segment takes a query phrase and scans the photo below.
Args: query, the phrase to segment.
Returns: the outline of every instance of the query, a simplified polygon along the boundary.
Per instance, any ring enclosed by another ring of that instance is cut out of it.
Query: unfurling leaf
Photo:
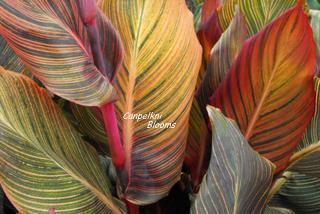
[[[10,200],[21,213],[47,213],[50,208],[55,208],[56,212],[71,213],[104,213],[109,212],[120,213],[121,209],[117,204],[117,200],[113,199],[109,190],[109,182],[102,169],[97,152],[88,144],[83,141],[81,137],[63,116],[62,112],[51,99],[45,90],[39,86],[26,76],[9,71],[0,68],[0,183],[6,194]]]
[[[244,17],[238,9],[234,18],[227,30],[224,32],[219,40],[215,45],[211,51],[210,57],[204,77],[197,91],[197,99],[199,103],[201,109],[205,116],[205,111],[206,106],[209,102],[210,97],[218,87],[226,75],[229,71],[234,61],[238,55],[242,46],[244,42],[249,36]]]
[[[295,148],[300,141],[303,133],[309,122],[314,112],[315,98],[315,94],[313,80],[315,74],[316,64],[316,49],[311,28],[308,22],[308,17],[304,14],[301,2],[297,6],[289,10],[271,23],[261,31],[245,42],[237,58],[228,74],[212,97],[211,104],[221,109],[225,115],[235,120],[246,138],[255,150],[276,164],[278,172],[285,168],[292,153]]]
[[[186,5],[184,0],[132,0],[128,1],[106,0],[101,2],[100,6],[119,32],[125,48],[125,55],[124,62],[117,75],[115,86],[120,99],[116,104],[117,108],[119,125],[122,132],[122,137],[126,155],[126,164],[122,179],[124,184],[123,195],[126,199],[133,203],[142,205],[154,202],[167,195],[172,186],[179,180],[183,161],[187,135],[189,114],[198,73],[201,61],[201,48],[194,33],[192,15]],[[150,118],[138,121],[127,118],[130,113],[139,114],[158,114],[157,118]],[[170,123],[172,128],[167,128]]]
[[[202,182],[199,193],[197,195],[191,213],[215,213],[219,214],[238,213],[262,213],[266,204],[267,194],[272,182],[274,169],[273,164],[253,150],[243,136],[235,123],[227,118],[219,110],[208,106],[208,111],[212,126],[212,153],[208,171]]]

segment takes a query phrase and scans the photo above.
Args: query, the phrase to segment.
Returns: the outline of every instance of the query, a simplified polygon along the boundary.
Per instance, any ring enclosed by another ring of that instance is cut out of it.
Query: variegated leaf
[[[287,165],[290,157],[295,148],[300,141],[304,131],[311,119],[314,112],[315,98],[315,94],[313,80],[315,74],[316,64],[316,49],[311,28],[310,28],[307,15],[303,12],[302,2],[279,17],[257,34],[245,42],[239,54],[230,71],[217,90],[213,95],[211,103],[222,110],[229,117],[235,119],[244,135],[255,150],[276,164],[278,172],[284,169]]]
[[[295,4],[298,0],[227,0],[224,2],[224,6],[219,9],[218,13],[220,26],[221,26],[223,30],[227,29],[233,17],[236,5],[239,5],[240,9],[245,15],[247,21],[248,29],[251,36],[256,33],[273,20]]]
[[[0,183],[9,199],[21,213],[46,213],[51,208],[55,208],[56,212],[71,213],[104,213],[109,212],[120,213],[121,209],[112,197],[108,187],[109,182],[102,169],[98,155],[94,149],[82,140],[80,136],[63,116],[62,112],[51,99],[45,90],[24,75],[5,70],[1,67],[0,75]]]
[[[100,106],[108,102],[113,101],[116,97],[115,92],[107,77],[108,75],[112,76],[116,68],[121,64],[122,50],[117,34],[114,29],[104,16],[98,12],[97,19],[98,26],[103,35],[100,35],[103,50],[105,50],[104,56],[107,71],[99,71],[95,65],[91,53],[91,49],[86,29],[80,17],[77,2],[74,0],[66,1],[54,0],[50,1],[34,0],[27,1],[19,0],[4,0],[0,2],[0,35],[3,36],[11,48],[24,63],[43,84],[54,93],[73,102],[90,106]]]
[[[234,61],[237,57],[242,46],[244,42],[249,36],[244,17],[238,9],[234,19],[226,31],[222,35],[218,42],[211,51],[210,58],[207,68],[207,70],[197,92],[197,99],[200,105],[202,111],[205,112],[206,105],[209,103],[209,99],[218,87],[226,75],[229,71]]]
[[[232,213],[262,213],[266,204],[267,194],[272,182],[273,177],[274,167],[272,163],[265,159],[252,149],[241,133],[237,126],[233,121],[228,119],[218,110],[209,106],[208,111],[211,122],[213,128],[212,133],[212,153],[208,171],[202,182],[199,193],[197,195],[191,213],[206,213],[211,214],[215,213],[219,214]]]
[[[116,106],[126,157],[125,169],[122,175],[123,189],[123,195],[126,199],[135,204],[148,204],[154,202],[167,195],[172,186],[180,179],[181,170],[187,138],[189,114],[198,73],[201,61],[201,48],[194,32],[192,15],[186,5],[184,0],[134,0],[130,1],[102,0],[99,5],[118,30],[124,45],[125,53],[124,62],[118,74],[115,85],[119,98]],[[157,118],[149,118],[137,121],[127,118],[130,113],[139,114],[158,114]],[[175,124],[175,128],[168,128],[168,123]],[[162,128],[152,126],[156,123],[162,124]]]

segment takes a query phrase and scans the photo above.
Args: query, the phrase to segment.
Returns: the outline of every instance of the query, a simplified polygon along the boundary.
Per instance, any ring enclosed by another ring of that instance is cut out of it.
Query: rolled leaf
[[[221,1],[223,0],[204,0],[204,1],[201,14],[201,23],[202,25],[206,23],[210,18],[210,17],[216,10],[220,5],[221,7],[222,2]]]
[[[267,194],[272,182],[274,167],[272,163],[262,157],[252,149],[241,133],[237,126],[232,120],[228,119],[217,109],[208,106],[208,111],[211,122],[213,128],[212,133],[212,154],[208,171],[202,182],[199,193],[197,195],[191,213],[217,213],[221,214],[228,213],[262,213],[266,204]]]
[[[78,6],[75,0],[67,1],[54,0],[50,1],[32,0],[28,1],[18,0],[14,1],[8,0],[0,1],[0,33],[5,39],[16,54],[41,82],[52,92],[68,100],[82,105],[95,106],[100,106],[111,101],[115,100],[116,96],[114,90],[107,77],[106,71],[99,71],[95,65],[92,57],[90,45],[86,30],[80,18]],[[114,29],[106,19],[98,15],[98,21],[101,31],[105,36],[100,36],[104,42],[102,47],[106,46],[110,48],[104,50],[112,53],[106,53],[105,63],[110,65],[106,67],[111,69],[118,66],[121,60],[117,60],[121,49],[119,39]],[[110,57],[114,57],[112,61],[109,61]],[[111,65],[116,61],[117,65]],[[113,70],[108,72],[112,74]]]
[[[234,18],[234,19],[228,28],[222,35],[218,42],[211,51],[210,58],[207,68],[207,70],[197,92],[197,99],[200,105],[202,111],[205,113],[206,106],[209,102],[209,97],[213,94],[229,71],[234,61],[237,57],[244,42],[249,36],[244,17],[238,9]]]
[[[108,187],[109,182],[102,169],[97,152],[88,144],[83,141],[79,135],[63,116],[62,112],[51,99],[45,90],[37,85],[26,76],[1,69],[0,74],[0,183],[6,194],[20,213],[46,213],[50,208],[54,208],[57,212],[70,213],[104,213],[109,212],[120,213],[121,209],[115,204],[117,203],[112,197]]]
[[[222,112],[236,121],[245,137],[253,147],[258,152],[276,164],[278,172],[285,168],[294,149],[300,141],[304,131],[308,124],[314,112],[315,98],[313,79],[316,67],[316,49],[311,28],[308,22],[308,17],[304,14],[301,2],[297,6],[289,10],[278,18],[257,34],[246,41],[239,54],[230,71],[213,96],[211,103],[215,106],[222,109]]]
[[[211,135],[209,130],[205,119],[202,112],[196,99],[194,99],[191,110],[190,114],[189,125],[189,130],[186,150],[185,159],[185,164],[189,167],[194,189],[195,191],[197,190],[202,178],[204,175],[208,166],[210,156],[211,140]]]
[[[122,138],[126,155],[126,163],[124,172],[122,176],[123,188],[123,197],[135,204],[148,204],[154,202],[167,195],[172,186],[180,179],[181,168],[183,160],[187,137],[189,114],[198,73],[201,61],[201,48],[194,32],[192,15],[186,5],[184,0],[134,0],[130,1],[104,0],[100,5],[103,11],[119,31],[125,50],[124,62],[118,73],[115,86],[119,97],[117,104],[118,119],[122,132]],[[158,118],[152,117],[140,120],[133,120],[128,118],[130,113],[139,114],[158,114]]]

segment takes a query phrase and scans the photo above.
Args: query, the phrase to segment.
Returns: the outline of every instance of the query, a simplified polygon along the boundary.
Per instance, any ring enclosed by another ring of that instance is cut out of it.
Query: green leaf
[[[299,173],[294,172],[287,181],[284,186],[280,189],[278,199],[279,200],[288,207],[298,213],[309,214],[315,214],[320,212],[320,179],[315,177],[309,176]]]
[[[231,120],[226,118],[219,110],[209,106],[208,111],[213,129],[212,132],[212,154],[208,171],[202,182],[200,189],[193,206],[191,213],[217,213],[221,214],[226,213],[261,213],[266,204],[267,194],[272,182],[273,174],[275,168],[272,163],[265,159],[252,149],[248,143],[244,138],[236,124]]]
[[[113,199],[108,188],[109,182],[103,171],[96,151],[82,140],[81,137],[63,116],[62,112],[50,98],[45,90],[37,85],[28,77],[0,68],[0,183],[9,199],[21,213],[45,213],[51,208],[55,208],[57,212],[70,213],[105,213],[111,211],[115,213],[121,213],[120,208],[116,205],[117,201]]]
[[[25,67],[25,66],[21,60],[8,45],[8,44],[5,39],[1,36],[0,37],[0,66],[1,66],[5,69],[21,73],[29,73]]]

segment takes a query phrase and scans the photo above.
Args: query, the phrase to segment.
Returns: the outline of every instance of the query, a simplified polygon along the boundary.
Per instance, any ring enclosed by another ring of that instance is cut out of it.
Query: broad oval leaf
[[[291,210],[284,208],[277,207],[273,207],[267,206],[263,213],[264,214],[294,214],[296,213]]]
[[[224,113],[229,117],[235,119],[246,138],[255,150],[276,164],[278,172],[285,168],[294,149],[300,141],[303,133],[309,122],[314,112],[315,98],[313,79],[316,67],[316,51],[311,28],[308,23],[308,19],[302,9],[302,5],[298,4],[297,6],[289,10],[270,24],[257,34],[246,41],[238,57],[234,63],[230,71],[213,96],[211,103],[215,106],[221,108]]]
[[[66,99],[79,104],[91,106],[100,106],[108,102],[115,100],[116,96],[114,90],[107,77],[108,74],[98,70],[95,65],[92,57],[89,39],[85,27],[80,18],[76,0],[66,1],[55,0],[51,1],[32,0],[28,1],[18,0],[5,0],[0,2],[0,33],[5,39],[16,54],[42,83],[52,92]],[[100,35],[102,46],[108,53],[104,53],[104,55],[108,69],[114,69],[118,67],[121,62],[122,50],[118,36],[111,24],[102,15],[98,13],[97,20],[100,30],[105,35]]]
[[[154,202],[167,195],[170,189],[180,178],[181,168],[184,156],[188,127],[189,114],[198,73],[201,61],[201,48],[197,40],[193,27],[192,15],[186,5],[184,0],[134,0],[130,1],[104,0],[100,5],[103,11],[118,30],[124,45],[125,53],[124,63],[117,76],[116,88],[120,100],[116,103],[119,122],[122,132],[122,138],[126,155],[125,173],[122,177],[124,181],[123,196],[132,203],[139,204],[146,204]],[[154,113],[159,115],[158,119],[150,118],[138,121],[136,120],[124,119],[125,113],[144,114]],[[150,128],[150,122],[164,124],[168,123],[175,124],[175,128]]]
[[[112,197],[108,187],[109,182],[102,169],[98,155],[94,149],[83,141],[80,136],[62,115],[60,110],[51,99],[45,90],[24,75],[11,72],[0,68],[0,170],[0,182],[6,194],[18,210],[23,213],[46,213],[51,208],[55,208],[56,212],[71,213],[105,213],[111,211],[119,214],[122,210],[115,204],[117,203]]]
[[[272,182],[274,169],[273,164],[253,150],[243,136],[235,123],[227,118],[217,109],[208,106],[207,108],[213,129],[212,132],[212,153],[208,171],[202,182],[199,193],[197,195],[191,213],[215,213],[219,214],[230,213],[262,213],[267,201],[267,194]]]

